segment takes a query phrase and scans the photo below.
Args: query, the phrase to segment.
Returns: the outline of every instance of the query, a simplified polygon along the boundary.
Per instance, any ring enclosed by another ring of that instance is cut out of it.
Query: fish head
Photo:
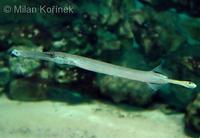
[[[197,86],[194,82],[188,81],[182,81],[183,86],[185,86],[185,87],[193,89],[197,87]]]

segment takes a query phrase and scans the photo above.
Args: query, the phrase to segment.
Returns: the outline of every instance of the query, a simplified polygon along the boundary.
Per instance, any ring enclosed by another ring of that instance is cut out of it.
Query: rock
[[[61,83],[65,83],[65,84],[77,81],[78,77],[78,73],[77,70],[73,69],[75,70],[73,70],[69,68],[68,68],[64,70],[60,69],[56,69],[55,73],[54,74],[54,78],[56,82]]]
[[[47,84],[34,80],[28,79],[30,80],[20,79],[16,79],[18,80],[13,80],[10,85],[9,95],[10,97],[11,98],[15,100],[26,101],[36,101],[46,99],[46,95],[48,88],[47,89]]]
[[[182,59],[181,62],[182,65],[189,70],[200,76],[200,57],[185,56],[184,56],[180,59]]]
[[[53,71],[52,72],[54,65],[53,67],[51,66],[47,67],[49,68],[44,68],[38,71],[37,71],[36,75],[37,73],[37,78],[39,78],[48,82],[49,81],[53,81],[54,80],[53,77],[54,74]]]
[[[0,67],[0,86],[4,86],[5,85],[11,80],[10,71],[7,67]]]
[[[111,12],[108,6],[106,6],[102,4],[100,4],[99,6],[98,4],[99,12],[99,16],[101,17],[101,21],[102,23],[106,23],[109,19],[111,16]],[[113,20],[114,22],[114,19]]]
[[[163,89],[162,87],[159,93],[159,97],[160,95],[159,99],[163,101],[172,107],[178,110],[183,111],[184,111],[189,103],[194,99],[196,95],[195,91],[193,91],[189,89],[187,89],[181,86],[170,84],[169,85],[163,86]]]
[[[67,45],[67,43],[66,39],[63,38],[63,39],[56,41],[55,40],[52,44],[55,49],[59,49]]]
[[[199,28],[200,21],[198,18],[194,18],[189,16],[185,14],[178,14],[177,12],[173,11],[156,12],[156,10],[152,8],[146,7],[145,7],[137,11],[135,11],[131,14],[133,14],[132,20],[133,24],[132,26],[135,36],[136,40],[139,44],[141,49],[145,55],[147,55],[150,59],[155,60],[156,60],[167,54],[171,52],[177,52],[186,42],[190,45],[199,45],[200,43],[200,38],[198,34],[200,27]]]
[[[129,80],[115,77],[107,76],[99,76],[97,79],[97,86],[99,86],[102,93],[102,94],[106,95],[112,99],[113,101],[118,103],[124,101],[126,101],[132,104],[143,106],[150,104],[155,93],[154,91],[145,84],[143,83]]]
[[[171,0],[167,1],[163,0],[139,0],[145,4],[151,5],[153,7],[157,10],[162,11],[172,9],[176,9],[177,12],[186,13],[191,15],[192,16],[200,17],[199,8],[200,6],[199,1],[195,0],[189,0],[191,1],[183,0]]]
[[[191,129],[198,131],[196,132],[200,133],[200,93],[198,93],[198,95],[194,101],[190,104],[187,106],[187,108],[185,118],[186,123],[188,127],[193,128]]]
[[[121,44],[119,40],[118,39],[117,35],[107,30],[98,29],[97,34],[98,38],[98,42],[101,46],[101,50],[119,50],[121,45],[119,44]]]
[[[114,25],[119,21],[120,17],[119,12],[117,10],[113,10],[111,13],[110,18],[108,18],[108,23],[107,21],[108,25]]]
[[[133,38],[133,33],[132,32],[130,23],[127,21],[125,23],[120,26],[119,31],[119,35],[123,36],[127,38]]]
[[[176,24],[180,27],[178,28],[181,33],[182,37],[184,37],[190,45],[199,45],[200,43],[200,36],[198,35],[200,30],[200,28],[199,23],[200,25],[200,19],[198,18],[194,18],[189,16],[185,14],[181,14],[183,15],[177,15],[177,18],[179,18],[178,24]]]

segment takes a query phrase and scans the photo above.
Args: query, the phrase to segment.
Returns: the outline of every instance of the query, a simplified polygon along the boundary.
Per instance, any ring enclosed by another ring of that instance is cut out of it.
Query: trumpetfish
[[[44,60],[54,62],[58,64],[66,64],[71,65],[87,70],[95,72],[113,76],[124,78],[131,80],[143,82],[149,84],[153,89],[157,90],[158,88],[154,86],[156,86],[170,83],[173,84],[179,85],[184,87],[192,89],[197,87],[197,86],[194,82],[188,81],[179,80],[171,79],[164,75],[157,72],[151,71],[146,71],[133,69],[116,65],[101,61],[81,56],[62,52],[44,52],[28,51],[15,49],[11,51],[12,56],[13,55],[19,57],[29,58],[33,59]]]

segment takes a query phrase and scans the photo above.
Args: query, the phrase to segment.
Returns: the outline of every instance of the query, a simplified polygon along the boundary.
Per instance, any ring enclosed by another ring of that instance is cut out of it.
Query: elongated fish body
[[[116,65],[89,58],[71,54],[69,54],[61,52],[36,52],[17,50],[13,50],[12,53],[16,56],[44,60],[51,61],[60,64],[66,64],[76,66],[83,69],[95,72],[119,77],[137,81],[155,84],[164,84],[171,83],[183,86],[189,88],[195,88],[196,86],[197,85],[192,82],[186,81],[182,81],[170,79],[168,79],[168,77],[158,73],[156,73],[152,71],[144,71],[133,69],[128,68]]]
[[[160,75],[150,71],[142,71],[128,68],[119,66],[104,62],[88,58],[75,55],[67,54],[67,57],[69,57],[69,59],[67,59],[66,63],[69,61],[71,61],[72,65],[74,65],[76,66],[87,70],[96,72],[110,75],[124,78],[132,80],[136,80],[137,81],[154,83],[158,82],[162,84],[166,82],[159,79],[160,77]],[[56,52],[55,54],[57,54]],[[60,56],[60,53],[59,54]]]

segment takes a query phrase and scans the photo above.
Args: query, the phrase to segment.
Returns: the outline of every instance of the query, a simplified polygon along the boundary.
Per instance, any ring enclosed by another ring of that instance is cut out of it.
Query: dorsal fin
[[[157,66],[152,70],[153,72],[162,73],[162,65],[161,64]]]
[[[162,67],[164,63],[164,62],[165,61],[161,60],[159,65],[154,68],[153,69],[152,71],[163,74],[164,73]]]

